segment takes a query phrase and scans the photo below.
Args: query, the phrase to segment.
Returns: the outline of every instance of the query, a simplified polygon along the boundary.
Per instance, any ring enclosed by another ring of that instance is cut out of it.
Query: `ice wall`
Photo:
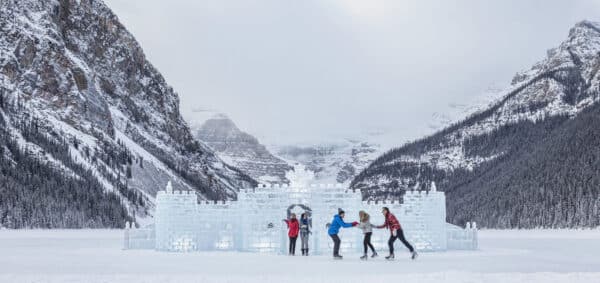
[[[281,193],[288,188],[282,186],[261,186],[255,189],[242,191],[238,194],[238,200],[236,208],[239,212],[240,218],[240,235],[243,235],[238,245],[238,249],[251,252],[278,252],[282,250],[284,246],[286,225],[283,221],[286,217],[286,212],[285,207],[287,203],[285,198],[286,194]]]
[[[196,193],[181,191],[173,191],[169,183],[165,191],[158,192],[156,202],[155,229],[131,230],[126,231],[125,248],[139,248],[147,246],[152,237],[155,242],[154,249],[164,251],[187,251],[234,250],[251,252],[286,253],[288,244],[287,227],[283,221],[293,212],[299,217],[301,213],[310,213],[312,225],[309,243],[311,254],[328,254],[332,252],[332,242],[327,232],[327,226],[340,207],[346,211],[345,222],[358,221],[358,211],[363,210],[369,213],[373,224],[379,225],[385,223],[381,211],[383,207],[388,207],[399,219],[407,239],[420,251],[441,251],[449,249],[477,249],[477,231],[473,224],[464,229],[446,223],[445,194],[436,190],[434,183],[430,191],[408,191],[402,200],[382,202],[362,202],[361,192],[350,190],[339,184],[310,184],[302,171],[298,170],[289,180],[294,180],[291,185],[260,185],[256,188],[239,192],[237,201],[227,202],[206,202],[198,203]],[[341,253],[362,252],[362,231],[356,228],[342,229],[339,235],[342,239]],[[372,241],[379,251],[387,250],[388,231],[374,231]],[[396,244],[399,250],[405,249],[398,240]]]
[[[156,249],[163,251],[192,251],[198,249],[198,237],[197,228],[205,222],[198,217],[197,210],[198,207],[196,194],[191,191],[173,191],[170,181],[165,191],[159,191],[156,196],[155,229],[155,233]]]
[[[445,194],[436,190],[435,183],[430,191],[407,191],[404,197],[404,203],[402,204],[401,211],[399,218],[404,228],[405,236],[412,241],[417,250],[427,251],[446,250],[447,246],[446,223]]]
[[[136,229],[134,223],[126,222],[125,226],[124,235],[124,249],[155,249],[155,231],[154,226],[148,227],[141,229]]]
[[[477,249],[478,245],[477,229],[475,222],[467,223],[464,229],[454,225],[450,224],[446,224],[447,230],[447,248],[451,250],[473,250]]]
[[[331,185],[312,185],[309,189],[312,197],[311,202],[311,206],[313,209],[313,240],[315,241],[313,245],[314,249],[317,253],[323,253],[330,254],[333,250],[333,243],[327,232],[328,230],[327,226],[338,212],[338,208],[342,208],[345,212],[344,222],[349,222],[358,221],[358,212],[361,210],[362,198],[360,191],[356,191],[348,190],[339,184]],[[340,251],[342,254],[351,252],[355,252],[362,248],[362,234],[360,230],[356,228],[342,228],[338,235],[342,240]]]

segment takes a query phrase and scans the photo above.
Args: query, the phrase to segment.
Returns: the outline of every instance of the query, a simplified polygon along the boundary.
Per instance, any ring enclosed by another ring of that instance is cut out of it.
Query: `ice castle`
[[[169,182],[165,191],[159,191],[156,197],[156,209],[153,226],[137,229],[128,226],[125,231],[124,249],[155,249],[159,251],[184,252],[193,251],[237,251],[275,253],[287,253],[288,238],[286,224],[282,221],[292,213],[299,215],[305,212],[310,215],[312,224],[309,244],[311,254],[329,253],[332,249],[332,243],[327,234],[327,225],[340,207],[346,211],[345,222],[358,221],[358,211],[363,210],[371,214],[371,222],[377,225],[385,222],[380,208],[387,206],[399,219],[406,237],[418,251],[442,251],[455,249],[470,250],[477,248],[477,231],[475,223],[467,223],[465,228],[446,223],[445,192],[437,191],[434,183],[429,191],[407,191],[402,201],[363,202],[360,191],[352,191],[340,184],[312,184],[314,174],[298,164],[287,176],[291,185],[260,185],[253,189],[240,190],[237,201],[211,202],[199,202],[194,191],[173,191]],[[355,227],[341,230],[342,245],[341,252],[362,252],[362,232]],[[378,250],[383,251],[387,250],[388,230],[374,230],[372,241]],[[396,241],[400,250],[405,248]]]

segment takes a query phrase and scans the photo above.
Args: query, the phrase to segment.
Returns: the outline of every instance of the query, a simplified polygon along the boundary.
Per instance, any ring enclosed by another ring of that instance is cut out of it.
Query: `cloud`
[[[148,57],[180,95],[184,114],[193,115],[193,109],[213,109],[226,113],[243,129],[266,141],[290,143],[299,140],[361,135],[368,132],[381,132],[397,143],[428,133],[433,113],[447,111],[449,104],[472,100],[490,85],[507,84],[515,72],[527,68],[545,56],[545,51],[565,39],[569,29],[575,22],[598,15],[598,6],[586,1],[415,1],[370,0],[290,1],[270,0],[258,1],[236,0],[211,1],[107,0],[107,4],[112,8],[141,43]]]

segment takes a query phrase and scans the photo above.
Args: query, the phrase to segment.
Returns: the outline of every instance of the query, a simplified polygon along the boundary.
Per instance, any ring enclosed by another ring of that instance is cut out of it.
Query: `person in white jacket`
[[[374,258],[378,255],[373,246],[371,242],[372,230],[374,226],[370,222],[370,215],[364,211],[361,210],[359,213],[359,217],[360,221],[357,227],[362,230],[364,235],[363,245],[364,247],[364,255],[359,258],[362,260],[367,260],[368,256],[367,257],[368,248],[370,248],[373,253],[371,257]]]

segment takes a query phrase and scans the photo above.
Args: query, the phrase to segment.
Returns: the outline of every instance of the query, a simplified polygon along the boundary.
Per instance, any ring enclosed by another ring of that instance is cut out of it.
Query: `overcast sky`
[[[427,127],[434,112],[445,112],[449,104],[468,102],[491,86],[506,86],[516,72],[528,68],[535,62],[544,58],[547,49],[557,46],[575,23],[583,19],[596,20],[600,12],[600,1],[535,1],[507,0],[498,1],[346,0],[333,1],[319,0],[286,1],[216,0],[211,1],[159,0],[105,0],[141,44],[147,56],[180,95],[182,113],[188,118],[194,109],[211,109],[228,114],[242,129],[268,142],[292,142],[361,135],[370,132],[382,132],[394,142],[400,143],[432,131]]]

